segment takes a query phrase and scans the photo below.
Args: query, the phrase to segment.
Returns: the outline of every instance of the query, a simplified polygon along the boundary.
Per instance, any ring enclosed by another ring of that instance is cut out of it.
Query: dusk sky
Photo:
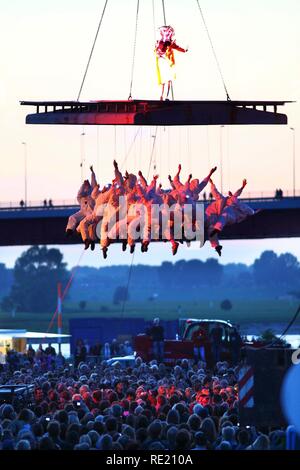
[[[2,159],[0,194],[0,203],[24,199],[24,145],[26,141],[28,161],[28,200],[37,201],[51,198],[55,201],[74,200],[80,183],[80,161],[84,156],[84,177],[89,176],[88,165],[94,164],[101,185],[112,179],[112,161],[115,157],[121,164],[127,155],[126,168],[134,172],[140,169],[147,173],[152,142],[155,129],[133,127],[25,126],[25,115],[34,108],[23,109],[19,104],[19,100],[75,100],[77,95],[103,6],[104,0],[26,0],[2,1],[0,23],[1,56],[0,97],[0,147]],[[300,0],[251,0],[200,0],[231,98],[250,100],[287,100],[298,101],[281,108],[290,117],[288,126],[209,127],[159,128],[154,155],[162,184],[167,187],[167,175],[175,173],[178,163],[182,163],[184,176],[191,172],[196,177],[204,178],[212,166],[217,165],[216,184],[220,182],[220,149],[222,141],[224,190],[237,188],[245,176],[248,181],[247,192],[273,192],[278,187],[292,192],[293,127],[296,131],[296,188],[300,190],[300,131],[300,47]],[[127,99],[129,93],[136,6],[136,0],[109,0],[107,9],[82,94],[81,100]],[[177,78],[174,87],[175,99],[209,100],[226,99],[222,85],[195,0],[165,0],[167,23],[174,26],[178,45],[189,48],[188,54],[176,54]],[[159,99],[160,91],[156,81],[153,49],[156,29],[163,24],[161,1],[140,0],[140,9],[133,90],[133,98]],[[266,248],[279,252],[289,251],[300,257],[299,239],[289,240],[236,241],[224,242],[222,262],[251,262]],[[181,249],[175,258],[168,253],[164,244],[157,244],[147,256],[136,255],[136,262],[158,264],[163,260],[197,257],[201,259],[216,255],[207,244],[202,248]],[[0,261],[12,266],[16,257],[24,248],[0,248]],[[121,254],[119,247],[113,248],[106,264],[129,263],[130,256]],[[80,245],[62,249],[70,266],[76,263],[81,251]],[[86,255],[81,263],[95,266],[104,265],[99,251]],[[132,140],[138,131],[135,143],[131,148]]]

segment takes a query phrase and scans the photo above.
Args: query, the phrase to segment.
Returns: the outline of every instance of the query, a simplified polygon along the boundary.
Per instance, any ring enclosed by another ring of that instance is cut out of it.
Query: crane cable
[[[155,7],[154,0],[152,0],[152,11],[153,27],[154,41],[154,45],[156,41],[156,29],[155,12]]]
[[[216,63],[219,72],[227,98],[227,101],[231,101],[228,91],[221,68],[215,49],[206,23],[203,12],[199,3],[199,0],[196,0],[201,17],[210,43],[211,47]]]
[[[167,25],[166,20],[165,5],[164,0],[162,0],[163,17],[164,19],[164,25]]]
[[[165,4],[164,0],[162,0],[162,5],[163,15],[164,25],[167,26],[166,13],[165,8]],[[174,93],[173,82],[172,80],[170,85],[171,91],[172,101],[174,101]]]
[[[153,141],[152,148],[149,161],[149,165],[148,169],[147,178],[148,179],[150,174],[151,166],[153,158],[155,146],[156,142],[158,126],[156,126],[155,133],[154,137],[153,135]],[[156,162],[155,164],[155,171],[156,169]]]
[[[142,128],[141,129],[141,125],[136,132],[128,150],[120,166],[121,169],[123,169],[126,162],[134,146],[134,145],[139,133],[140,133]]]
[[[132,60],[131,75],[130,88],[129,93],[128,100],[132,100],[132,89],[133,85],[134,69],[135,61],[136,45],[137,33],[138,25],[139,5],[139,0],[137,0],[136,18],[135,25],[135,30],[133,48],[133,55]]]
[[[98,36],[102,23],[105,12],[107,6],[108,0],[106,0],[103,8],[101,16],[96,33],[92,47],[90,53],[86,67],[81,84],[78,94],[77,99],[78,102],[80,98],[80,97],[83,87],[86,77],[89,67],[93,53]]]

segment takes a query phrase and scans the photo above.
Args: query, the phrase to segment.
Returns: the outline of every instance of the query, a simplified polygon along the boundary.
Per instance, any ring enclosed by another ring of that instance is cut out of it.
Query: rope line
[[[128,158],[131,151],[132,150],[137,137],[141,130],[141,125],[136,132],[136,133],[131,143],[127,153],[121,165],[120,166],[121,169],[123,169],[126,162]]]
[[[133,47],[133,55],[132,60],[131,75],[130,88],[129,93],[128,100],[131,100],[132,98],[132,90],[133,84],[134,70],[135,60],[136,46],[137,34],[138,24],[139,6],[139,0],[137,0],[136,18],[135,27],[135,31]]]
[[[63,301],[70,287],[76,272],[78,268],[82,258],[85,251],[84,249],[81,253],[77,263],[73,269],[69,280],[63,292],[61,299],[61,301]],[[47,330],[47,334],[51,329],[54,321],[58,312],[58,307],[57,307],[52,317]]]
[[[154,45],[156,41],[156,28],[155,11],[155,7],[154,0],[152,0],[152,11],[153,27],[154,41]]]
[[[162,0],[163,17],[164,19],[164,25],[167,25],[166,20],[165,5],[164,0]]]
[[[158,126],[156,126],[155,133],[153,140],[152,148],[150,156],[148,171],[147,175],[147,179],[149,178],[151,167],[153,157],[154,153],[155,146],[157,135]]]
[[[102,23],[108,0],[106,0],[104,5],[100,20],[98,26],[94,40],[90,53],[86,67],[81,84],[78,94],[77,99],[78,102],[80,98],[80,97],[83,87],[86,77],[89,67],[93,53],[97,39]]]
[[[202,18],[203,23],[208,37],[212,50],[216,63],[218,69],[223,85],[226,95],[228,101],[231,101],[228,91],[221,68],[215,49],[206,23],[203,12],[199,3],[199,0],[196,0],[200,14]]]

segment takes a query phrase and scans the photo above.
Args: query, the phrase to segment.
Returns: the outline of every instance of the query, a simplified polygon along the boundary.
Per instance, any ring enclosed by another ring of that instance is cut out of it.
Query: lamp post
[[[84,138],[86,134],[85,134],[84,130],[83,130],[80,136],[81,136],[81,151],[80,160],[81,178],[81,182],[83,182],[84,170],[85,153]]]
[[[296,134],[295,128],[291,127],[290,128],[290,129],[293,133],[293,158],[292,163],[293,181],[293,196],[294,198],[296,194],[295,189],[295,153],[296,139],[295,132]]]
[[[222,125],[220,127],[220,176],[221,180],[220,181],[221,193],[223,193],[223,150],[222,133],[222,129],[226,126]]]
[[[22,142],[22,143],[24,150],[24,201],[26,207],[27,205],[27,144],[26,142]]]

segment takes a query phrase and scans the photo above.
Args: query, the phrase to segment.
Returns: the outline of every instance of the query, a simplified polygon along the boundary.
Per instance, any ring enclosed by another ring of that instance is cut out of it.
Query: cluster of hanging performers
[[[91,181],[85,180],[79,190],[77,199],[81,209],[70,217],[66,228],[67,236],[77,231],[81,236],[87,250],[90,246],[94,251],[96,241],[100,240],[103,255],[106,259],[109,245],[116,241],[121,241],[124,252],[129,244],[130,252],[134,252],[137,240],[141,242],[141,252],[147,252],[150,240],[162,240],[171,242],[172,254],[176,255],[180,242],[189,244],[192,239],[187,234],[202,233],[201,246],[207,239],[220,257],[222,248],[219,242],[219,236],[225,226],[238,223],[254,214],[253,210],[238,199],[247,183],[244,179],[242,185],[234,194],[229,191],[227,196],[222,195],[217,189],[212,179],[213,174],[217,168],[212,168],[209,173],[202,181],[195,179],[190,175],[185,183],[180,182],[181,164],[173,180],[169,174],[170,187],[162,190],[162,185],[158,183],[158,175],[154,175],[150,185],[140,170],[137,175],[126,172],[123,176],[114,160],[114,172],[115,176],[111,183],[102,187],[97,183],[95,174],[91,166]],[[162,87],[160,100],[167,99],[172,88],[172,81],[176,78],[174,51],[184,52],[188,50],[177,45],[174,38],[174,29],[170,26],[163,26],[159,28],[160,37],[155,46],[156,63],[158,82]],[[200,194],[209,182],[213,200],[205,206],[204,212],[200,218],[198,210],[200,206],[197,202]],[[164,216],[165,224],[161,223]]]
[[[121,241],[124,252],[128,244],[133,254],[137,240],[141,242],[141,252],[147,252],[149,244],[153,239],[171,242],[173,256],[177,253],[179,243],[190,242],[185,236],[187,225],[193,230],[202,223],[205,240],[209,240],[212,247],[221,256],[222,247],[219,242],[219,236],[225,226],[239,223],[254,214],[254,210],[238,199],[247,183],[244,179],[241,186],[235,193],[229,191],[227,196],[221,195],[211,177],[217,168],[212,168],[209,173],[202,181],[190,175],[185,183],[180,181],[181,165],[178,166],[178,171],[174,178],[169,175],[170,188],[162,189],[162,185],[158,183],[158,175],[154,175],[150,185],[140,170],[137,175],[126,172],[123,176],[117,164],[114,160],[114,178],[111,184],[106,184],[101,189],[92,166],[91,168],[91,181],[85,180],[79,190],[77,199],[81,209],[69,217],[66,232],[68,236],[76,231],[80,234],[87,250],[90,246],[93,251],[96,242],[99,238],[104,258],[106,259],[109,245],[117,241]],[[200,194],[210,182],[210,189],[213,199],[204,209],[204,220],[199,221],[195,215]],[[161,219],[162,215],[166,215],[167,223],[162,227]],[[190,208],[189,217],[185,216],[184,212],[185,208]],[[175,231],[175,225],[179,222],[179,230]],[[154,211],[158,207],[160,212]]]

